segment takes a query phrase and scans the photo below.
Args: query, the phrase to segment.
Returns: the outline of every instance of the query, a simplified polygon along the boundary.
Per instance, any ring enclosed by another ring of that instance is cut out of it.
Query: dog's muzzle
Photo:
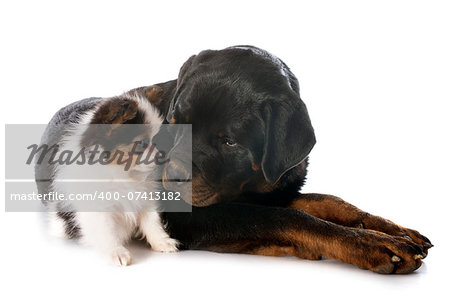
[[[192,204],[192,179],[191,166],[184,163],[179,160],[171,160],[165,167],[163,171],[162,182],[164,189],[175,192],[179,192],[183,200],[189,204]]]

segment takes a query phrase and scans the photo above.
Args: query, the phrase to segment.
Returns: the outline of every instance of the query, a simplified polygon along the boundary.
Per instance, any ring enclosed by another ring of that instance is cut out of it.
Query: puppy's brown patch
[[[93,124],[121,124],[125,123],[129,120],[133,119],[136,115],[138,110],[138,103],[133,99],[127,98],[115,97],[110,99],[109,99],[102,103],[96,112],[91,122]]]
[[[164,93],[162,88],[155,86],[151,86],[147,88],[146,87],[145,93],[146,97],[152,104],[157,106],[161,104],[163,93]]]

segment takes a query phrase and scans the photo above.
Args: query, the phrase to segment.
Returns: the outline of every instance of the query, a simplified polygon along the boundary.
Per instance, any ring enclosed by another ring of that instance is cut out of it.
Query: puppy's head
[[[125,94],[120,96],[109,98],[101,101],[95,109],[83,134],[81,141],[81,147],[88,149],[92,152],[95,147],[98,152],[96,157],[99,162],[104,161],[103,165],[118,166],[131,174],[135,169],[143,172],[151,170],[145,162],[146,155],[154,154],[152,146],[152,138],[158,131],[162,122],[159,112],[153,107],[148,99],[135,94]]]
[[[255,47],[241,46],[218,51],[204,51],[188,60],[181,69],[176,92],[167,115],[168,122],[175,124],[192,123],[192,190],[192,205],[203,206],[222,201],[231,200],[246,192],[266,193],[277,189],[282,176],[299,169],[304,172],[308,155],[315,143],[315,137],[305,104],[300,99],[298,81],[283,62],[269,53]],[[179,169],[185,166],[172,160],[165,169]],[[173,133],[178,140],[182,140],[183,132],[174,126]]]

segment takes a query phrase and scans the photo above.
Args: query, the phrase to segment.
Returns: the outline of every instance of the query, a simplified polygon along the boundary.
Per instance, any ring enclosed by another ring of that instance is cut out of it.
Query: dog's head
[[[265,193],[276,189],[277,183],[286,172],[304,162],[315,143],[315,137],[305,104],[300,99],[298,81],[285,64],[279,59],[263,50],[249,46],[237,46],[218,51],[208,50],[192,57],[182,66],[177,83],[177,88],[167,115],[167,122],[174,124],[192,124],[192,205],[203,206],[222,201],[231,200],[245,192]],[[166,171],[181,171],[185,166],[182,161],[172,161],[167,165]],[[183,131],[174,128],[174,134],[178,144],[182,143]],[[171,151],[177,152],[177,144]]]

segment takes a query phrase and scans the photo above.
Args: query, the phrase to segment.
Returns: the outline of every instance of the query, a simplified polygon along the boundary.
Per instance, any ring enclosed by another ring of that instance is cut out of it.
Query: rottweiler
[[[278,256],[290,255],[305,259],[318,260],[324,257],[338,260],[379,273],[409,273],[419,268],[432,245],[429,239],[414,230],[400,226],[388,220],[363,211],[335,196],[320,194],[306,194],[301,192],[307,172],[308,156],[316,141],[314,131],[305,105],[300,97],[298,80],[282,60],[262,49],[251,46],[235,46],[220,50],[206,50],[189,58],[181,68],[177,79],[163,83],[132,90],[147,96],[156,105],[169,124],[192,124],[192,172],[184,170],[190,167],[183,159],[172,160],[166,166],[165,173],[173,173],[192,181],[192,213],[164,213],[163,218],[171,237],[180,241],[180,249]],[[177,142],[171,151],[177,151],[177,145],[183,143],[184,129],[175,129],[171,132]]]

